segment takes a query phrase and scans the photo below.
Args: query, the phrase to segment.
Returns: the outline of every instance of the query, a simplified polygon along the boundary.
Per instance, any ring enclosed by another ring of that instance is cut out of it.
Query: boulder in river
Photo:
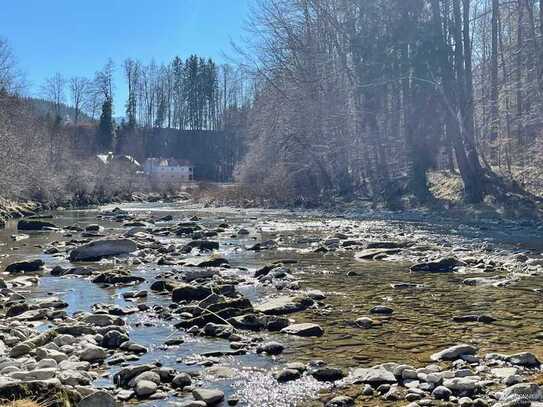
[[[217,405],[224,400],[224,393],[217,389],[194,389],[192,393],[193,393],[193,397],[197,400],[203,401],[209,406]]]
[[[435,273],[452,272],[457,266],[465,266],[467,264],[453,257],[446,257],[440,259],[436,261],[420,263],[411,266],[410,270],[413,272],[422,272]]]
[[[457,316],[453,317],[453,321],[459,323],[474,322],[487,323],[491,323],[496,321],[496,319],[491,316],[487,315],[463,315],[461,316]]]
[[[23,219],[18,221],[17,228],[18,230],[31,231],[39,231],[57,229],[58,227],[53,223],[41,220],[33,219]]]
[[[520,383],[506,388],[502,394],[500,401],[503,402],[514,402],[519,403],[523,400],[529,404],[521,404],[524,405],[530,405],[530,402],[534,402],[543,401],[543,392],[538,384],[531,383]],[[510,404],[513,405],[518,405],[516,404]]]
[[[96,261],[106,257],[129,254],[137,250],[137,246],[135,242],[129,239],[105,239],[103,240],[97,240],[79,247],[71,251],[69,258],[70,261]]]
[[[301,373],[297,370],[287,368],[279,372],[275,375],[276,380],[280,383],[284,383],[295,380],[299,379],[301,377]]]
[[[342,379],[345,377],[345,373],[341,369],[333,367],[322,366],[316,368],[311,371],[311,376],[317,380],[323,382],[334,382]]]
[[[372,368],[358,368],[354,370],[352,374],[354,379],[354,383],[366,383],[375,386],[383,384],[392,384],[397,382],[396,378],[392,372],[388,370],[381,366],[377,366]]]
[[[200,301],[211,295],[212,292],[210,288],[199,285],[193,285],[180,283],[173,289],[172,294],[172,301],[176,302],[183,301]]]
[[[82,399],[77,405],[77,407],[116,407],[117,403],[112,395],[104,391],[98,391],[91,394]]]
[[[393,309],[387,306],[383,305],[378,305],[373,307],[368,311],[372,314],[387,315],[391,315],[394,311]]]
[[[144,282],[146,280],[142,277],[128,275],[115,272],[104,272],[97,275],[92,281],[93,283],[98,284],[126,285],[131,284],[136,284]]]
[[[263,313],[269,315],[280,315],[292,313],[301,311],[307,308],[313,304],[313,300],[307,297],[303,296],[292,297],[290,296],[281,296],[276,298],[271,299],[261,304],[255,306],[255,311]]]
[[[5,271],[9,273],[34,272],[38,271],[43,269],[44,263],[41,259],[36,259],[36,260],[16,262],[11,264],[6,267]]]
[[[196,257],[182,260],[184,266],[189,267],[219,267],[228,264],[228,261],[224,258],[217,256],[212,256],[208,257]]]
[[[511,364],[520,366],[529,367],[539,367],[541,363],[533,353],[529,352],[522,352],[517,354],[507,355],[496,353],[490,353],[485,356],[485,359],[490,360],[498,360],[507,362]]]
[[[385,257],[389,255],[398,254],[402,250],[399,248],[367,248],[355,254],[355,260],[376,260]]]
[[[286,327],[281,330],[281,332],[286,334],[304,337],[322,336],[324,332],[322,328],[318,325],[313,323],[302,323],[298,324],[293,324]]]
[[[209,251],[218,250],[219,248],[219,242],[207,240],[194,240],[187,243],[183,249],[183,251],[191,252],[190,251],[194,248],[196,248],[200,250],[205,250]]]
[[[431,356],[431,360],[435,361],[448,360],[455,360],[464,355],[473,355],[477,352],[477,348],[471,345],[467,344],[460,344],[453,346],[436,353]]]

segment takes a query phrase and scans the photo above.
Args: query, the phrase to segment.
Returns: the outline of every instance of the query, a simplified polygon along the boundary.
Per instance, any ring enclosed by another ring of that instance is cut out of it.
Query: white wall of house
[[[160,182],[180,182],[193,180],[193,167],[189,165],[170,165],[168,160],[156,159],[147,159],[144,165],[144,171],[146,175]]]

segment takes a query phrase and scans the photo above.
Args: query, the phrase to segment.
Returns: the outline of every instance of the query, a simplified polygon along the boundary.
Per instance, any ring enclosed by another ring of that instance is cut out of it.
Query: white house
[[[148,158],[144,164],[144,174],[156,181],[170,183],[190,181],[193,180],[193,166],[188,160],[182,160],[159,158]]]

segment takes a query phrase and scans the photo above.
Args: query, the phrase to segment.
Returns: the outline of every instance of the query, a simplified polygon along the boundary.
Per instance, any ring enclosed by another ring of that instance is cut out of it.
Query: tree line
[[[228,125],[228,116],[233,112],[241,110],[249,101],[249,89],[241,71],[228,65],[218,65],[212,60],[193,55],[184,60],[177,56],[168,64],[158,64],[153,61],[147,64],[131,58],[125,60],[121,67],[128,91],[125,111],[121,113],[124,117],[117,126],[130,129],[143,128],[173,128],[181,130],[224,130]],[[44,98],[52,103],[54,116],[59,117],[65,103],[70,104],[74,110],[73,125],[79,125],[83,113],[92,120],[98,120],[98,148],[103,151],[112,149],[115,141],[114,105],[115,89],[113,75],[116,68],[111,58],[104,67],[96,73],[94,78],[74,77],[67,79],[60,73],[56,73],[45,81],[41,88],[41,93]]]
[[[506,195],[508,190],[517,190],[518,170],[540,131],[543,76],[543,2],[528,0],[271,0],[260,2],[251,20],[252,42],[244,53],[257,85],[254,103],[249,119],[249,153],[239,169],[244,184],[261,186],[262,193],[275,190],[298,199],[318,201],[323,196],[359,193],[392,203],[405,192],[419,202],[431,200],[427,173],[435,169],[448,169],[459,173],[463,182],[466,202],[479,203],[488,194]]]
[[[0,39],[0,188],[4,197],[60,203],[64,201],[85,203],[100,201],[128,193],[135,187],[153,188],[141,176],[103,169],[95,154],[113,151],[120,154],[132,154],[140,163],[153,154],[189,159],[188,153],[193,152],[198,162],[208,165],[201,171],[223,181],[231,178],[234,166],[242,152],[244,123],[251,100],[250,83],[241,69],[227,65],[217,65],[213,60],[192,56],[186,59],[176,58],[169,64],[143,63],[130,58],[119,67],[110,60],[90,78],[79,76],[68,78],[57,72],[40,85],[37,93],[32,92],[18,64],[13,50],[5,39]],[[114,79],[120,69],[123,73],[129,89],[125,111],[116,114],[114,108],[120,95]]]

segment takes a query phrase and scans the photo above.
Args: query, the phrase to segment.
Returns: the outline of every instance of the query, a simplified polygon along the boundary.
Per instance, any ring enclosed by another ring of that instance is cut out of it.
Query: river
[[[279,357],[253,353],[209,358],[200,356],[209,352],[231,351],[229,341],[192,335],[173,327],[172,322],[157,317],[157,313],[138,313],[125,317],[131,339],[149,349],[137,363],[155,362],[183,371],[200,373],[197,384],[224,390],[227,399],[239,399],[239,405],[264,406],[289,406],[305,403],[331,388],[307,375],[299,380],[278,386],[271,373],[288,363],[321,360],[345,370],[388,362],[408,363],[418,367],[428,364],[432,353],[457,343],[472,343],[483,351],[504,352],[529,351],[543,356],[541,320],[543,309],[542,294],[535,289],[542,287],[543,278],[538,272],[529,277],[515,275],[514,281],[506,287],[484,286],[467,286],[461,282],[467,277],[489,276],[488,272],[469,269],[451,273],[410,273],[409,268],[415,257],[401,256],[388,258],[384,261],[357,261],[349,247],[323,252],[314,252],[326,239],[339,233],[361,240],[410,240],[425,253],[437,251],[465,256],[488,256],[508,262],[514,253],[528,253],[535,258],[540,258],[541,242],[538,229],[529,227],[461,225],[373,218],[325,217],[315,213],[224,208],[203,208],[192,204],[121,204],[122,209],[143,219],[157,219],[171,214],[172,222],[161,222],[161,226],[173,225],[181,220],[197,216],[205,229],[216,229],[222,222],[229,225],[228,231],[219,234],[220,252],[231,264],[222,273],[243,279],[237,290],[256,304],[278,293],[277,287],[263,284],[253,277],[255,269],[286,258],[300,292],[314,289],[322,291],[326,296],[321,305],[288,316],[297,322],[318,323],[325,330],[321,337],[302,338],[276,333],[247,334],[283,343],[286,349]],[[17,240],[16,220],[0,231],[0,259],[2,267],[15,261],[39,257],[46,263],[46,270],[40,273],[39,283],[22,291],[33,300],[55,295],[68,303],[67,314],[93,310],[93,304],[115,304],[121,307],[133,306],[134,302],[125,300],[121,294],[135,287],[103,287],[85,278],[71,276],[53,277],[47,271],[56,266],[71,267],[64,253],[46,255],[43,250],[52,243],[78,237],[77,233],[66,230],[28,233],[28,238]],[[130,264],[104,260],[87,265],[99,271],[121,266],[146,280],[136,288],[150,292],[147,298],[136,302],[167,307],[171,301],[170,297],[150,291],[148,286],[161,274],[171,270],[172,266],[152,264]],[[100,211],[113,209],[109,206],[90,210],[65,210],[52,213],[54,223],[60,226],[101,224],[105,236],[120,234],[130,229],[117,222],[96,218]],[[370,329],[361,329],[353,322],[377,305],[386,305],[394,309],[392,315],[371,315],[375,325]],[[455,315],[490,314],[497,320],[490,324],[452,322]],[[121,368],[113,366],[99,370],[100,376],[93,386],[113,389],[112,375]],[[169,406],[186,398],[182,395],[170,395],[164,399],[138,402],[143,406]],[[272,239],[279,245],[273,250],[252,251],[244,249],[249,245]],[[158,238],[163,245],[184,243],[191,239],[165,236]],[[181,345],[166,348],[163,342],[172,337],[184,339]],[[493,275],[512,276],[511,270],[489,273]],[[419,286],[401,289],[393,285],[407,283]],[[231,233],[242,228],[251,232],[242,236]],[[286,288],[280,292],[292,292]]]

